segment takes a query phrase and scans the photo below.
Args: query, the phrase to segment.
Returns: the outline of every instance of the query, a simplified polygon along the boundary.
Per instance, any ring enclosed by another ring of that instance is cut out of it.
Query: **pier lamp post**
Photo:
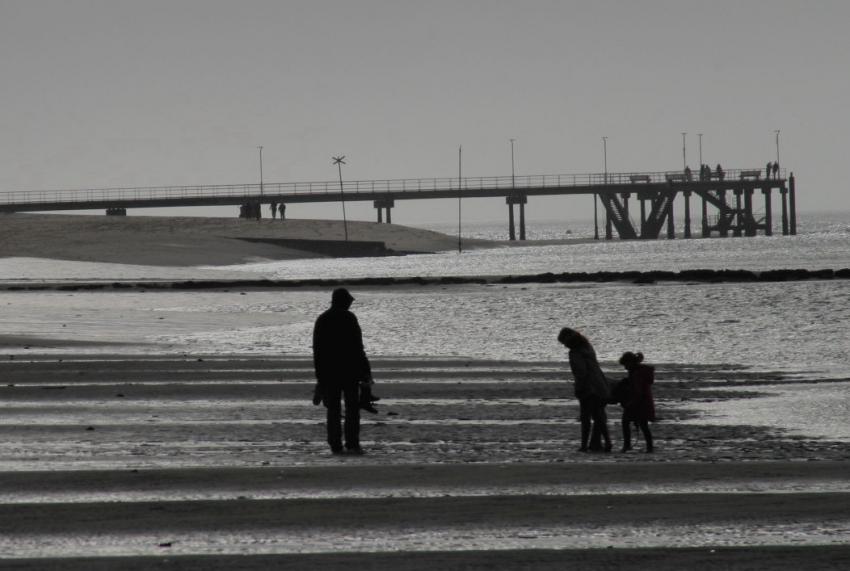
[[[703,164],[702,147],[702,138],[703,134],[702,133],[698,133],[699,147],[699,155],[700,167],[701,169]]]
[[[333,163],[338,166],[340,188],[342,208],[344,224],[344,229],[345,241],[348,242],[347,222],[345,206],[342,175],[341,174],[341,165],[346,164],[344,161],[345,155],[337,157],[332,157]]]
[[[683,148],[682,146],[683,154],[683,169],[687,168],[686,149],[686,137],[687,133],[682,131],[681,135],[682,135]]]
[[[594,205],[594,239],[599,241],[598,214],[598,196],[595,191],[593,195]],[[606,186],[608,181],[607,156],[607,136],[602,136],[603,146],[603,160],[604,176],[603,181]]]
[[[461,217],[462,199],[462,145],[459,145],[458,150],[458,254],[462,253],[462,235],[461,231],[462,227]]]
[[[263,163],[262,156],[263,146],[258,146],[259,154],[259,159],[260,181],[260,196],[263,196],[264,192],[263,185]]]
[[[779,138],[780,130],[779,131],[778,129],[774,131],[775,133],[776,157],[776,163],[779,163]]]
[[[511,151],[511,161],[512,183],[512,188],[515,188],[515,174],[514,151],[514,145],[515,139],[511,137],[510,141]]]
[[[608,181],[607,156],[607,136],[602,136],[603,145],[603,149],[604,171],[604,182],[606,185]]]

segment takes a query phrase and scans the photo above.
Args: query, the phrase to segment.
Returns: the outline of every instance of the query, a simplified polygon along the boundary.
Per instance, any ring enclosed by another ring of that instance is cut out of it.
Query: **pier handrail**
[[[0,191],[0,205],[7,206],[58,203],[85,203],[94,202],[232,198],[267,201],[280,197],[299,195],[329,195],[329,199],[340,195],[340,182],[331,180],[315,182],[266,183],[237,184],[73,189]],[[643,183],[668,184],[673,174],[677,180],[683,171],[673,171],[499,176],[463,177],[460,185],[457,177],[436,177],[405,179],[387,179],[343,181],[342,190],[344,195],[373,194],[380,192],[413,194],[440,191],[504,191],[549,188],[594,187],[632,185],[639,178]],[[729,169],[724,171],[726,181],[737,181],[742,173],[757,169]],[[780,169],[778,180],[787,178],[785,169]],[[688,182],[699,182],[697,174]],[[711,180],[718,180],[713,172]]]

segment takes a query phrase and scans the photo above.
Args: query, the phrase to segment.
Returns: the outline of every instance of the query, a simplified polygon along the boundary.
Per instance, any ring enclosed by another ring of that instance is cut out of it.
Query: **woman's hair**
[[[629,351],[624,353],[623,353],[619,360],[620,364],[625,366],[629,363],[638,364],[644,361],[644,355],[640,352],[634,353]]]
[[[558,341],[571,349],[575,349],[584,346],[590,346],[589,342],[582,334],[575,330],[566,327],[561,329],[558,336]]]

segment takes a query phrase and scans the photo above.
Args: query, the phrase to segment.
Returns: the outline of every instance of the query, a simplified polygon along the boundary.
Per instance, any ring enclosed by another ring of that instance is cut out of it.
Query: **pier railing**
[[[344,181],[341,190],[339,181],[214,185],[171,186],[83,189],[10,191],[0,192],[0,205],[7,206],[58,203],[79,203],[117,201],[157,201],[203,199],[225,199],[268,200],[278,197],[305,195],[325,195],[332,200],[334,195],[347,195],[385,193],[412,193],[440,191],[474,191],[479,190],[498,191],[549,188],[592,187],[651,184],[678,182],[695,182],[699,180],[699,173],[694,173],[688,179],[682,171],[602,173],[477,177],[449,177]],[[723,178],[728,181],[757,176],[765,178],[763,169],[731,169],[724,171]],[[785,179],[785,169],[781,169],[778,178]],[[712,171],[712,180],[718,180],[718,175]]]

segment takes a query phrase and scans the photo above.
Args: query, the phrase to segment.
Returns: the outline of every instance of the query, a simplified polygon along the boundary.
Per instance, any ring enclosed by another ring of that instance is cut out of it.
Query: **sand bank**
[[[313,248],[312,241],[342,241],[346,237],[342,220],[250,220],[234,218],[57,215],[53,214],[0,214],[0,257],[30,257],[66,260],[164,266],[228,265],[267,260],[295,259],[327,256],[321,249]],[[353,242],[382,242],[387,249],[397,252],[434,252],[457,248],[457,238],[436,232],[391,224],[383,224],[361,221],[348,221],[348,238]],[[463,240],[467,248],[492,244],[480,240]],[[292,240],[303,240],[303,249],[299,249]]]

